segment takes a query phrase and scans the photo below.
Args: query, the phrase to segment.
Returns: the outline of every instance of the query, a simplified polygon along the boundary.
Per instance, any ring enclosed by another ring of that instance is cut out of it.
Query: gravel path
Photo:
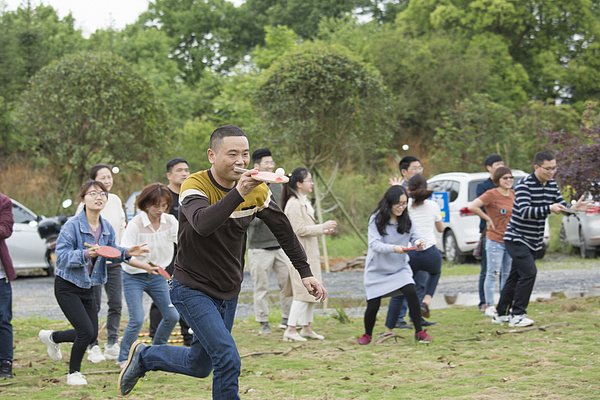
[[[55,299],[53,291],[53,278],[36,276],[24,276],[12,282],[13,296],[13,318],[37,316],[52,319],[65,319]],[[585,269],[543,270],[538,272],[537,278],[532,298],[547,297],[556,292],[562,292],[568,297],[576,297],[588,295],[600,295],[600,268],[587,268]],[[324,284],[329,293],[329,300],[316,312],[321,313],[329,312],[336,306],[342,306],[349,316],[361,317],[364,312],[364,303],[363,270],[345,272],[323,273]],[[459,276],[441,276],[431,309],[447,307],[452,304],[465,305],[478,305],[477,287],[479,275]],[[248,272],[246,272],[240,296],[236,318],[246,319],[253,316],[252,299],[252,282]],[[272,277],[270,301],[273,305],[277,305],[277,285]],[[100,318],[106,318],[106,304],[104,296]],[[127,316],[125,301],[123,301],[123,317]],[[149,298],[145,304],[149,305]]]

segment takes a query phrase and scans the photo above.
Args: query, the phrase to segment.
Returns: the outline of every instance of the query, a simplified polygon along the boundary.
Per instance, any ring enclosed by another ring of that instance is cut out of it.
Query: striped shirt
[[[550,206],[555,203],[559,203],[567,207],[567,204],[562,197],[558,186],[554,179],[546,182],[543,186],[533,172],[532,174],[522,179],[515,188],[515,199],[513,207],[513,213],[504,236],[504,241],[509,241],[520,242],[528,246],[532,251],[536,251],[542,248],[545,225],[545,220],[550,213]]]

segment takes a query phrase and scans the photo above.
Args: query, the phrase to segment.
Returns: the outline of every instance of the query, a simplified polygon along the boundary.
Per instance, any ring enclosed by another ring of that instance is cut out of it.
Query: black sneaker
[[[428,321],[424,319],[422,319],[422,326],[426,327],[434,325],[438,322],[435,321]]]
[[[397,322],[394,328],[401,329],[412,329],[412,327],[403,320],[401,320]]]
[[[12,369],[12,361],[8,360],[2,360],[0,366],[0,378],[13,378]]]
[[[118,390],[122,395],[126,395],[130,393],[138,382],[138,380],[144,376],[146,371],[142,368],[140,357],[141,350],[148,346],[139,340],[133,343],[130,349],[128,359],[121,372],[118,381]]]

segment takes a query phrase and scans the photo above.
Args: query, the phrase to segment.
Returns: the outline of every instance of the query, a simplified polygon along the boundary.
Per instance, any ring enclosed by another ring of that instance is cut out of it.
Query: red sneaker
[[[363,334],[358,340],[357,338],[357,343],[361,345],[366,345],[370,343],[372,339],[372,336],[367,334]]]
[[[434,340],[433,339],[429,334],[428,335],[426,330],[422,330],[422,331],[416,333],[415,336],[415,341],[419,343],[430,343]]]

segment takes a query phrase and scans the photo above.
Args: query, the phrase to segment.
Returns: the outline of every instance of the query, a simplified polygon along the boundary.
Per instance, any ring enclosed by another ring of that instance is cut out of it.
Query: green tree
[[[207,69],[219,72],[228,71],[243,60],[256,44],[262,43],[263,35],[262,27],[257,27],[252,18],[244,9],[236,8],[234,4],[225,0],[157,0],[150,4],[150,12],[145,15],[147,21],[142,22],[156,25],[172,39],[171,57],[176,61],[183,78],[188,84],[193,85],[198,82]]]
[[[340,47],[330,47],[317,43],[305,45],[280,57],[264,75],[258,89],[256,99],[266,124],[263,130],[273,141],[273,147],[285,148],[298,155],[305,165],[312,166],[328,161],[344,161],[342,155],[352,154],[352,159],[345,159],[355,165],[372,165],[383,153],[389,142],[392,132],[389,116],[391,96],[383,84],[378,72],[357,60],[347,50]]]
[[[508,53],[515,63],[522,65],[528,74],[527,92],[533,98],[543,100],[562,97],[567,101],[578,92],[571,92],[572,81],[568,66],[574,60],[582,61],[581,54],[591,54],[588,49],[595,47],[600,33],[600,21],[598,17],[598,5],[596,1],[588,0],[476,0],[469,1],[449,0],[412,0],[406,10],[399,14],[397,22],[406,33],[415,37],[426,36],[440,30],[444,32],[455,32],[467,39],[483,34],[498,36],[508,47]],[[588,58],[592,65],[597,65],[597,58]]]
[[[370,6],[372,2],[369,0],[289,0],[285,1],[277,0],[247,0],[244,6],[249,12],[258,27],[283,25],[291,29],[300,37],[304,39],[311,39],[317,36],[319,23],[325,18],[339,18],[360,8]]]
[[[150,157],[162,154],[168,146],[172,134],[165,106],[157,97],[153,86],[121,58],[110,53],[97,53],[85,52],[67,56],[43,68],[32,80],[29,88],[23,94],[18,117],[23,151],[32,156],[43,157],[65,170],[72,170],[76,179],[83,180],[88,167],[100,161],[141,168]]]
[[[52,7],[41,5],[33,8],[29,2],[15,10],[7,12],[0,8],[0,143],[0,155],[6,155],[12,152],[16,146],[12,114],[21,92],[25,89],[30,78],[44,66],[65,54],[82,49],[84,41],[80,31],[74,28],[74,20],[70,14],[61,19]]]
[[[456,104],[444,117],[442,125],[437,129],[434,141],[434,150],[430,156],[430,164],[436,172],[462,171],[469,172],[477,172],[481,170],[481,162],[485,155],[494,152],[501,153],[506,164],[512,168],[529,170],[535,152],[545,149],[548,143],[545,132],[578,129],[578,115],[569,105],[557,106],[537,101],[531,101],[516,112],[492,101],[488,96],[479,94]]]

